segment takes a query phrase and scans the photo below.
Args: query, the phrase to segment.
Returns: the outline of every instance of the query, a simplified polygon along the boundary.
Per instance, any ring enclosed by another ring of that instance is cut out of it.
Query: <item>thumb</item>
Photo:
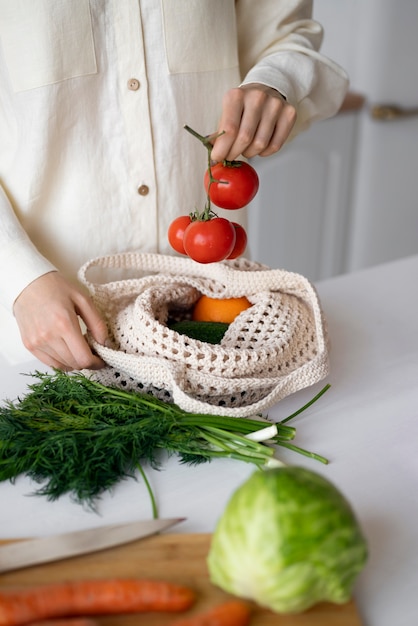
[[[98,310],[90,299],[83,297],[77,303],[77,312],[95,340],[101,345],[105,345],[109,337],[107,326],[104,320]]]

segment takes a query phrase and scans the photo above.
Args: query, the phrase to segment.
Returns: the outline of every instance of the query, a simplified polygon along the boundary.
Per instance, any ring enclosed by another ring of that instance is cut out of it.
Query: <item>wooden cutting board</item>
[[[0,589],[6,589],[12,586],[20,586],[86,578],[130,577],[162,579],[184,584],[196,590],[197,594],[197,602],[189,613],[202,611],[232,597],[210,584],[206,563],[210,542],[210,534],[161,534],[122,546],[83,556],[21,570],[0,575]],[[267,610],[255,607],[251,626],[362,626],[355,605],[352,601],[344,605],[336,605],[328,603],[319,604],[304,613],[296,615],[279,615]],[[168,626],[176,616],[159,613],[154,615],[149,613],[140,618],[136,615],[128,616],[113,616],[97,618],[99,623],[108,626],[133,626],[140,623],[149,626]]]

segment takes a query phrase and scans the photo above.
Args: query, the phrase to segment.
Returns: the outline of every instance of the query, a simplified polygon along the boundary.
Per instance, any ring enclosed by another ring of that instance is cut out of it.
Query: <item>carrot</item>
[[[171,626],[247,626],[251,618],[251,609],[249,604],[243,601],[237,600],[231,600],[215,607],[203,613],[199,613],[188,617],[181,618],[172,622]]]
[[[77,617],[75,618],[67,618],[47,620],[38,621],[30,623],[30,626],[98,626],[98,622],[88,618]]]
[[[151,611],[162,611],[175,612],[185,610],[193,604],[195,595],[191,589],[164,581],[127,579],[112,579],[108,580],[86,580],[51,584],[0,593],[0,626],[18,626],[45,619],[59,617],[132,613]]]

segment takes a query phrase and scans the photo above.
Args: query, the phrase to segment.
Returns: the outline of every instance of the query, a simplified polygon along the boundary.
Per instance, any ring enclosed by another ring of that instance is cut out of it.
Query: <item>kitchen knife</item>
[[[17,541],[0,547],[0,573],[14,570],[48,562],[69,558],[79,555],[90,553],[131,542],[163,531],[184,520],[186,518],[173,518],[171,519],[155,519],[121,524],[117,524],[37,538]]]

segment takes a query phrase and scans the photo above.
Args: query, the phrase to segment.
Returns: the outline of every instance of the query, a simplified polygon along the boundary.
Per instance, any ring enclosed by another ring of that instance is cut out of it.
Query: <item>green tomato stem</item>
[[[183,127],[207,148],[207,169],[209,181],[206,197],[206,202],[204,210],[201,214],[197,210],[193,215],[192,219],[202,221],[207,221],[217,216],[212,210],[210,196],[210,188],[213,182],[220,182],[213,178],[211,167],[211,154],[213,146],[209,138],[201,135],[196,131],[187,125]],[[216,135],[212,135],[215,139],[224,133],[222,132]]]
[[[207,137],[201,135],[196,131],[187,125],[185,125],[184,128],[186,130],[199,140],[207,149],[210,153],[212,149],[212,144]]]

